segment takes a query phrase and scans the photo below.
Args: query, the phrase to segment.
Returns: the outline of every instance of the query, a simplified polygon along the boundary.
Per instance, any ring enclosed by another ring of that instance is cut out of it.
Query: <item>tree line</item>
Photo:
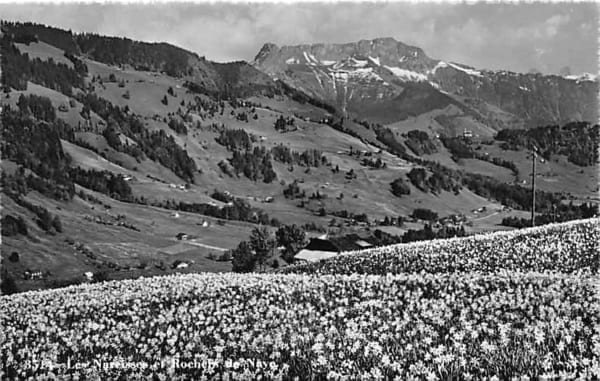
[[[551,160],[553,155],[565,155],[569,161],[579,166],[590,166],[598,163],[599,155],[597,148],[600,142],[600,125],[587,122],[571,122],[560,127],[556,125],[544,126],[528,129],[505,129],[498,132],[494,139],[502,142],[501,148],[508,150],[531,149],[533,145],[539,150],[539,154],[547,160]]]
[[[27,53],[21,54],[17,47],[13,43],[9,35],[5,34],[0,40],[0,50],[2,69],[1,81],[5,92],[8,92],[11,88],[22,91],[27,89],[27,82],[29,81],[57,91],[69,96],[73,96],[73,88],[78,88],[83,89],[85,85],[84,81],[85,73],[73,69],[63,63],[56,63],[51,57],[46,61],[39,58],[31,59]]]
[[[79,96],[80,101],[84,106],[83,113],[88,117],[91,110],[107,121],[108,125],[103,133],[109,145],[117,151],[124,152],[138,159],[142,158],[144,155],[150,159],[158,162],[167,168],[171,169],[175,174],[186,181],[194,183],[194,174],[199,171],[194,161],[189,156],[186,150],[182,148],[175,142],[174,138],[162,130],[149,132],[145,127],[141,119],[125,109],[114,105],[110,102],[92,93]],[[120,133],[134,140],[138,144],[121,143]]]

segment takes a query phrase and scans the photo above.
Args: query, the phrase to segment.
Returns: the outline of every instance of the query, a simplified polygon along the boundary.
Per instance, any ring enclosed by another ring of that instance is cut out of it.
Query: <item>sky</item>
[[[271,42],[280,46],[324,42],[349,42],[380,37],[391,37],[408,44],[421,47],[429,57],[462,63],[481,69],[506,70],[525,72],[535,69],[541,72],[558,74],[567,66],[572,74],[598,73],[598,21],[599,3],[477,3],[369,2],[251,3],[106,3],[102,4],[74,3],[16,4],[11,2],[0,4],[0,17],[4,20],[38,22],[79,32],[91,32],[152,42],[163,41],[185,48],[214,61],[252,60],[265,42]]]

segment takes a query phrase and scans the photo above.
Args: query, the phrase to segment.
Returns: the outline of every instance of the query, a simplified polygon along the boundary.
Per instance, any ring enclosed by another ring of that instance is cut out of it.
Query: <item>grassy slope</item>
[[[207,119],[192,114],[193,119],[200,122],[203,128],[190,127],[188,135],[176,135],[162,120],[178,110],[183,99],[187,105],[196,96],[185,91],[181,81],[164,75],[117,68],[86,60],[90,75],[103,77],[103,85],[96,83],[97,93],[115,104],[128,107],[143,118],[148,130],[164,129],[188,152],[202,172],[196,176],[196,183],[187,191],[174,190],[167,184],[150,179],[148,175],[176,184],[184,183],[169,170],[157,163],[147,160],[140,162],[109,147],[103,137],[91,129],[79,132],[77,136],[105,154],[109,161],[88,150],[63,141],[64,148],[73,158],[75,164],[88,168],[104,169],[134,176],[130,184],[135,194],[158,200],[172,199],[190,202],[216,202],[208,196],[214,189],[227,190],[283,222],[300,224],[312,222],[326,226],[333,216],[317,217],[314,212],[321,207],[331,211],[344,209],[378,218],[410,214],[414,208],[423,207],[435,210],[442,216],[453,213],[465,213],[474,221],[473,231],[496,229],[506,213],[497,211],[500,206],[465,190],[458,196],[445,192],[438,196],[424,193],[411,186],[411,196],[400,198],[392,196],[388,184],[398,177],[404,177],[413,166],[386,152],[379,154],[388,168],[375,170],[360,165],[361,158],[349,155],[349,149],[378,152],[379,148],[337,131],[328,126],[296,118],[297,131],[279,133],[272,128],[279,115],[287,117],[295,114],[315,120],[321,119],[327,112],[307,104],[299,104],[284,97],[254,97],[249,99],[264,106],[256,109],[257,120],[250,118],[248,123],[239,121],[231,114],[232,108],[227,104],[223,114]],[[94,271],[100,269],[64,242],[67,236],[87,244],[100,259],[134,267],[141,261],[152,263],[162,260],[167,264],[178,258],[196,261],[187,271],[227,271],[231,264],[208,260],[205,256],[214,251],[206,247],[183,244],[173,238],[179,232],[197,235],[199,244],[230,249],[246,238],[254,225],[230,222],[223,226],[217,225],[211,218],[183,213],[177,218],[172,217],[172,212],[155,208],[121,203],[87,190],[113,207],[111,214],[126,214],[127,221],[141,228],[140,233],[124,228],[97,224],[84,219],[85,215],[101,215],[102,205],[92,205],[77,198],[72,203],[59,203],[31,193],[30,197],[61,217],[65,233],[50,237],[33,227],[34,239],[5,237],[2,248],[4,253],[18,251],[22,258],[20,265],[9,264],[11,272],[19,274],[26,268],[49,268],[55,278],[81,277],[84,271]],[[294,150],[320,149],[341,172],[334,175],[329,167],[312,168],[307,174],[304,167],[296,166],[290,172],[287,165],[274,164],[279,179],[271,184],[251,181],[243,177],[231,178],[221,172],[216,163],[231,156],[227,150],[215,142],[217,134],[206,127],[213,123],[224,124],[229,128],[240,128],[266,139],[256,144],[268,147],[282,143]],[[399,135],[413,129],[426,130],[431,136],[449,130],[437,122],[434,117],[441,114],[462,116],[453,105],[443,110],[436,110],[388,126]],[[478,160],[452,161],[448,152],[438,143],[440,153],[426,156],[451,167],[489,174],[508,180],[511,175],[507,170]],[[287,200],[282,196],[283,184],[302,179],[301,187],[308,194],[318,191],[328,196],[326,200],[310,202],[306,208],[297,208],[298,200]],[[581,176],[572,165],[556,164],[557,175],[570,181],[541,181],[541,187],[566,184],[574,190],[580,189]],[[31,83],[26,92],[50,97],[55,108],[70,101],[64,95]],[[63,58],[62,51],[39,44],[31,44],[26,51],[41,57]],[[66,112],[57,111],[58,117],[75,126],[86,123],[79,114],[82,106],[76,101],[76,106]],[[30,226],[34,226],[32,215],[8,200],[1,214],[25,215]],[[129,277],[161,271],[151,266],[149,270],[112,273],[111,277]],[[350,122],[348,126],[373,141],[373,132]],[[111,73],[125,82],[125,88],[106,81]],[[176,98],[167,94],[168,106],[160,102],[170,86],[175,90]],[[345,180],[344,173],[352,168],[358,179]],[[23,288],[40,287],[44,284],[19,281]],[[486,205],[489,213],[474,215],[471,211]],[[92,115],[92,124],[103,128],[103,121],[96,115]],[[20,92],[12,92],[7,102],[15,105]],[[595,178],[593,169],[584,169],[589,182]],[[206,219],[213,222],[208,229],[196,225]],[[496,152],[491,147],[490,156],[505,157],[507,153]],[[489,134],[488,128],[477,126],[476,133]],[[260,202],[267,196],[275,197],[273,204]],[[386,227],[395,234],[402,234],[404,230]],[[420,224],[408,224],[407,228],[420,229]],[[130,100],[122,97],[126,90],[130,92]],[[523,162],[522,176],[526,174],[527,163]],[[345,195],[341,201],[336,198],[341,193]],[[233,110],[250,112],[249,108]],[[516,210],[513,215],[524,215]]]
[[[54,60],[55,63],[60,64],[64,64],[71,68],[75,67],[69,59],[64,56],[63,50],[57,48],[44,42],[33,42],[27,45],[22,43],[15,43],[15,46],[19,49],[22,54],[28,54],[31,60],[38,58],[43,61],[49,60],[50,58]]]
[[[136,266],[141,262],[148,262],[150,268],[144,271],[120,271],[110,277],[149,275],[160,271],[151,266],[161,260],[168,266],[177,258],[196,261],[186,271],[230,271],[230,263],[208,260],[207,255],[211,253],[220,254],[221,251],[178,241],[175,237],[177,233],[182,232],[195,236],[195,242],[221,248],[230,248],[248,236],[252,225],[243,223],[229,222],[223,226],[217,224],[215,219],[194,214],[180,212],[176,219],[171,211],[152,207],[121,203],[100,194],[85,190],[112,208],[107,210],[101,205],[94,204],[76,197],[69,203],[50,200],[32,191],[27,197],[32,202],[43,205],[52,213],[59,216],[63,225],[63,233],[52,236],[44,232],[36,226],[33,214],[3,196],[3,213],[26,217],[31,237],[3,237],[2,250],[5,255],[15,250],[20,254],[20,261],[16,263],[5,261],[8,272],[19,278],[26,268],[48,270],[53,274],[48,280],[82,278],[85,271],[96,271],[107,268],[101,262],[112,262],[121,266]],[[103,225],[86,219],[86,215],[113,221],[115,215],[124,215],[126,222],[140,228],[140,232],[118,226]],[[97,257],[100,263],[91,260],[64,241],[68,237],[87,245]],[[44,286],[39,283],[17,279],[21,289]],[[207,227],[200,226],[205,219],[211,225]]]
[[[86,120],[81,117],[81,113],[83,105],[77,101],[64,95],[56,91],[31,82],[28,82],[27,90],[21,91],[11,91],[8,98],[3,97],[2,102],[16,108],[16,105],[21,94],[26,95],[33,94],[49,98],[56,110],[56,116],[73,126],[86,126]],[[91,125],[100,125],[104,123],[99,116],[92,112],[91,115]],[[61,111],[57,109],[62,105],[67,106],[67,111]],[[68,105],[71,100],[75,103],[75,107],[72,108]]]

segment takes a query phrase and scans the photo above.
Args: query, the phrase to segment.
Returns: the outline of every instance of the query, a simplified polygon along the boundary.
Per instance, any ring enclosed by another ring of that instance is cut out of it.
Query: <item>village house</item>
[[[316,238],[312,238],[308,244],[293,257],[295,261],[317,262],[321,260],[331,258],[336,256],[341,252],[365,249],[371,247],[371,244],[363,240],[357,234],[351,234],[343,237],[332,237],[328,238],[326,235]]]
[[[24,279],[33,280],[41,279],[43,278],[43,274],[41,270],[35,269],[36,270],[27,269],[24,273],[23,275]]]

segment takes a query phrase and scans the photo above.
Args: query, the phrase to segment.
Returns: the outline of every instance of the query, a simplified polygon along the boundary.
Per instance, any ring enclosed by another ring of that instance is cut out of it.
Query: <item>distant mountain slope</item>
[[[441,102],[431,102],[432,92],[445,93],[497,129],[522,125],[529,126],[578,120],[596,121],[598,117],[596,104],[598,84],[593,76],[546,76],[538,74],[522,74],[505,71],[477,70],[468,66],[429,58],[420,48],[406,45],[389,37],[342,44],[317,44],[279,47],[269,43],[264,45],[255,58],[253,65],[273,76],[324,100],[335,102],[342,110],[360,117],[370,117],[379,113],[379,121],[387,123],[404,119],[409,115],[445,107],[451,102],[443,97],[433,97]],[[429,106],[409,112],[414,106],[414,99],[423,99]],[[421,83],[419,87],[413,87],[414,83]],[[400,97],[406,91],[411,93]]]
[[[473,69],[430,59],[419,49],[383,39],[377,43],[361,42],[356,56],[351,43],[330,62],[301,50],[305,63],[287,58],[284,75],[268,74],[245,62],[216,63],[169,44],[138,42],[122,38],[75,34],[43,25],[1,23],[0,46],[2,98],[0,179],[2,191],[2,252],[19,259],[4,262],[22,290],[86,281],[88,271],[114,279],[180,271],[178,263],[186,261],[186,271],[228,271],[233,264],[220,254],[246,239],[254,226],[261,225],[273,230],[280,224],[295,224],[311,234],[358,234],[379,243],[437,235],[449,236],[464,230],[445,230],[447,221],[464,221],[465,233],[500,228],[506,217],[511,225],[522,224],[530,204],[528,147],[532,142],[540,148],[537,211],[544,220],[581,218],[595,210],[566,202],[573,199],[589,201],[598,191],[597,161],[598,127],[585,123],[525,130],[498,130],[504,125],[521,126],[524,119],[481,98],[470,97],[470,77],[479,78]],[[455,77],[447,82],[467,90],[444,90],[432,75]],[[274,69],[278,64],[269,45],[260,56]],[[24,272],[44,268],[43,279],[27,279]],[[473,132],[473,142],[462,136],[465,128]],[[273,266],[282,264],[281,259],[273,258]]]
[[[233,96],[247,96],[264,93],[265,91],[282,93],[281,85],[246,62],[241,61],[229,63],[215,63],[186,50],[167,43],[151,43],[136,41],[127,38],[103,36],[92,34],[75,34],[71,32],[39,24],[3,22],[0,25],[2,31],[11,41],[20,45],[41,42],[46,43],[62,50],[69,54],[80,55],[108,65],[131,68],[138,71],[161,72],[172,77],[187,79],[199,88],[212,93],[224,93]]]

